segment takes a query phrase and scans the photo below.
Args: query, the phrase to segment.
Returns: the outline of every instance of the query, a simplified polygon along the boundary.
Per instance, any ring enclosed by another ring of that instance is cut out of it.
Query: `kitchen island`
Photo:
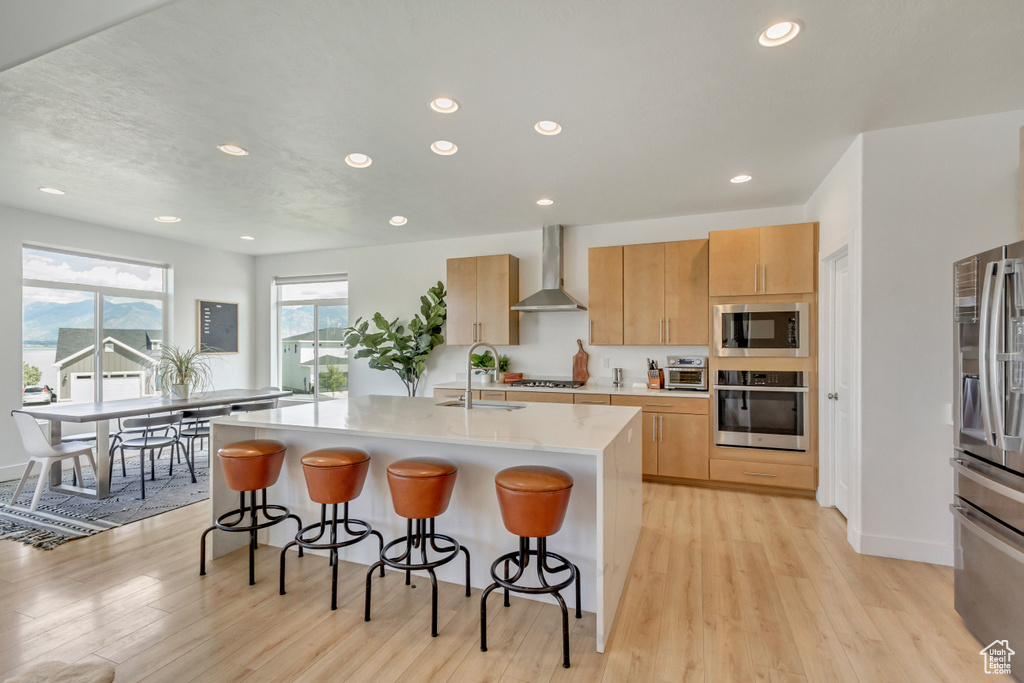
[[[489,568],[494,559],[517,548],[517,538],[504,529],[495,493],[494,475],[504,468],[519,465],[547,465],[566,470],[576,480],[563,529],[550,540],[551,549],[573,560],[581,569],[583,609],[597,614],[597,651],[604,652],[641,528],[641,412],[638,408],[619,406],[524,404],[512,410],[442,406],[440,399],[385,396],[367,396],[286,407],[213,420],[211,453],[230,442],[254,438],[272,438],[286,443],[288,451],[280,479],[268,492],[268,502],[286,505],[308,524],[319,518],[319,506],[309,501],[300,462],[304,453],[330,446],[352,446],[371,454],[370,470],[361,496],[350,504],[350,516],[366,520],[389,541],[405,534],[405,521],[394,513],[385,471],[392,461],[413,456],[438,456],[453,461],[460,468],[450,506],[437,522],[437,531],[457,538],[473,555],[471,584],[479,590],[490,584]],[[238,494],[227,489],[217,457],[211,459],[212,519],[237,507]],[[377,561],[376,544],[368,541],[340,550],[341,559],[366,565]],[[213,532],[213,558],[247,545],[246,535]],[[278,525],[263,531],[262,541],[279,547],[293,539],[294,525]],[[458,585],[464,578],[458,562],[436,569],[439,578]],[[257,580],[277,580],[264,575]]]

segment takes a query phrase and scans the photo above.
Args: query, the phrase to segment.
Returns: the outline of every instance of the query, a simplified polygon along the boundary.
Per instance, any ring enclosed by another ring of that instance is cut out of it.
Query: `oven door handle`
[[[983,472],[970,467],[968,461],[958,457],[950,458],[950,463],[956,473],[995,493],[1019,503],[1024,504],[1024,491],[1010,486]]]
[[[956,520],[963,524],[963,528],[970,531],[995,548],[1019,563],[1024,564],[1024,551],[1018,546],[1003,538],[1002,534],[969,514],[969,508],[953,503],[949,507]]]
[[[718,385],[716,384],[713,389],[718,390],[743,391],[767,392],[802,393],[809,393],[809,387],[779,387],[757,386]]]

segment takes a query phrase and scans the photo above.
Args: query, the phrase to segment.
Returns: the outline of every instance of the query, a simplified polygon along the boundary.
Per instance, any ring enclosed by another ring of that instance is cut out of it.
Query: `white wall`
[[[860,494],[861,465],[860,398],[860,374],[861,360],[860,337],[860,303],[862,272],[863,137],[858,136],[813,194],[805,206],[806,221],[819,221],[819,381],[821,385],[819,396],[820,435],[818,500],[822,505],[831,506],[835,505],[834,486],[835,472],[830,454],[831,426],[827,420],[833,405],[826,397],[831,390],[830,371],[833,362],[830,344],[831,303],[829,299],[830,261],[843,251],[848,257],[850,297],[850,337],[846,342],[849,350],[850,390],[843,398],[849,407],[851,427],[846,478],[849,486],[849,498],[846,509],[848,538],[853,546],[860,550],[862,500]]]
[[[257,330],[273,330],[271,294],[273,276],[348,273],[350,278],[350,319],[372,316],[378,310],[388,318],[401,317],[403,322],[418,311],[420,297],[430,285],[445,279],[446,258],[511,252],[520,259],[520,295],[524,297],[540,289],[541,230],[539,225],[535,230],[499,235],[386,246],[257,257]],[[627,378],[643,378],[646,357],[656,358],[663,364],[666,355],[681,353],[707,354],[707,347],[588,347],[587,342],[588,317],[586,312],[523,313],[520,326],[521,345],[499,348],[499,352],[510,354],[512,371],[524,371],[532,375],[571,376],[571,357],[577,352],[576,339],[582,339],[591,357],[589,371],[596,381],[610,382],[612,367],[624,367]],[[799,222],[804,219],[802,206],[565,228],[565,289],[585,304],[587,300],[587,248],[597,246],[705,238],[710,230]],[[454,381],[458,372],[465,373],[466,347],[443,346],[436,349],[428,364],[428,375],[421,395],[429,395],[434,384]],[[350,392],[354,395],[377,393],[401,394],[404,387],[394,374],[370,370],[362,360],[350,364]],[[257,382],[273,383],[271,335],[260,335],[257,340]],[[602,358],[609,358],[609,370],[602,367]]]
[[[135,259],[170,265],[173,269],[173,291],[172,342],[178,345],[191,346],[196,342],[196,300],[202,298],[239,303],[239,353],[219,356],[212,362],[214,385],[219,388],[249,388],[253,386],[254,343],[254,265],[252,257],[46,215],[0,206],[0,292],[0,320],[7,322],[0,334],[0,386],[7,388],[0,393],[0,416],[4,416],[20,406],[21,368],[21,326],[13,321],[21,321],[21,250],[24,243],[69,249],[103,255]],[[0,450],[0,480],[21,475],[20,465],[25,461],[13,420],[0,417],[0,442],[16,446]]]
[[[1018,239],[1018,142],[1024,111],[1011,112],[866,133],[863,138],[862,449],[862,550],[868,553],[950,564],[952,559],[952,522],[947,508],[952,499],[950,407],[953,387],[952,263],[956,259]]]

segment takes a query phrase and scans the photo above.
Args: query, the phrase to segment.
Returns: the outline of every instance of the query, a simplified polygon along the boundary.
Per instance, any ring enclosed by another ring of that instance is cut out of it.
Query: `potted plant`
[[[486,384],[491,383],[492,379],[494,364],[494,359],[489,349],[485,350],[483,354],[473,354],[471,357],[471,362],[476,374],[482,375],[482,381]],[[498,358],[499,382],[501,377],[508,371],[510,362],[509,356],[505,354],[501,354]]]
[[[207,356],[194,347],[182,349],[173,345],[163,346],[157,368],[161,383],[169,392],[170,396],[173,400],[183,400],[188,398],[191,391],[203,391],[209,386],[212,375]]]
[[[369,331],[369,322],[359,318],[345,332],[344,345],[349,349],[357,349],[354,358],[369,358],[368,366],[375,370],[395,372],[405,385],[408,396],[415,396],[422,378],[426,371],[426,361],[433,349],[444,342],[441,330],[446,317],[445,297],[447,293],[442,282],[438,282],[436,286],[429,288],[426,295],[420,298],[420,312],[405,326],[398,324],[398,318],[388,322],[378,311],[372,319],[377,332]]]

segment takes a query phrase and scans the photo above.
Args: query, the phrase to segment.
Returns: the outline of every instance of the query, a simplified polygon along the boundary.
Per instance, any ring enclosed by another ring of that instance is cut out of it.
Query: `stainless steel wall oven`
[[[808,423],[808,389],[803,372],[747,371],[730,371],[720,370],[717,374],[713,402],[714,442],[721,446],[806,451],[809,446]]]

